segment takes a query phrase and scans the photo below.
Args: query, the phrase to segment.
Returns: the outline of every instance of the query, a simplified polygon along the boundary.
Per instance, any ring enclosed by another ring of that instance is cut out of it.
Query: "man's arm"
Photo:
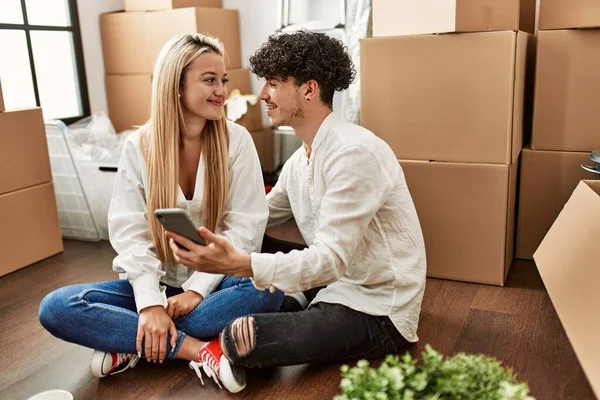
[[[307,249],[300,251],[293,251],[287,254],[252,254],[250,262],[255,285],[260,288],[279,289],[285,292],[295,292],[335,282],[344,275],[353,255],[364,236],[366,229],[391,192],[392,184],[389,176],[369,149],[362,146],[353,146],[342,150],[328,161],[324,168],[326,189],[320,208],[314,243]]]

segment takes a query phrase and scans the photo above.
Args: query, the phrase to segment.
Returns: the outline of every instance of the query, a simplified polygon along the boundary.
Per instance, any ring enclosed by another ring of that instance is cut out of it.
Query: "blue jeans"
[[[108,352],[136,354],[136,338],[138,326],[138,316],[132,287],[126,279],[102,282],[67,286],[56,290],[47,295],[40,304],[39,319],[44,328],[60,339],[94,349]],[[202,340],[208,340],[216,337],[233,319],[253,313],[267,313],[279,311],[284,295],[280,290],[273,293],[257,290],[248,278],[225,277],[215,292],[203,299],[196,308],[189,313],[174,320],[178,333],[177,343],[174,349],[170,346],[170,335],[167,341],[167,353],[169,358],[175,358],[186,335]],[[182,289],[167,286],[166,295],[170,297],[182,293]]]

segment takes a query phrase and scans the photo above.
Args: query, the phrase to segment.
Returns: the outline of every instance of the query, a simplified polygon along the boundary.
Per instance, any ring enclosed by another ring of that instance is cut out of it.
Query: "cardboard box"
[[[372,28],[374,37],[453,32],[501,31],[518,30],[534,33],[536,0],[373,0]]]
[[[147,18],[147,13],[134,12],[130,13],[117,12],[104,14],[100,15],[100,24],[105,73],[108,74],[131,74],[152,73],[153,65],[148,49],[147,41],[148,31],[146,26]]]
[[[159,10],[192,7],[222,7],[222,0],[125,0],[125,11],[144,11]]]
[[[520,32],[491,32],[442,35],[406,36],[390,38],[372,38],[361,40],[361,115],[362,125],[384,139],[392,148],[399,159],[411,159],[462,162],[495,163],[511,164],[515,161],[522,147],[525,98],[527,55],[531,35]]]
[[[1,276],[63,251],[63,244],[58,219],[57,207],[52,183],[43,184],[5,194],[0,195],[0,219],[2,223],[2,230],[0,230],[0,252],[3,256],[0,266],[0,276]]]
[[[516,191],[518,162],[512,165],[447,163],[400,160],[411,195],[414,201],[424,235],[427,257],[427,275],[431,277],[497,285],[503,285],[513,259],[514,249],[515,195]]]
[[[268,128],[257,131],[250,132],[254,142],[261,164],[262,170],[270,172],[275,170],[275,153],[274,149],[275,145],[275,139],[273,130],[271,128]]]
[[[239,16],[238,11],[231,9],[209,8],[184,8],[172,10],[160,11],[146,13],[149,31],[147,36],[151,63],[153,65],[164,44],[176,35],[186,33],[203,33],[219,38],[223,44],[226,52],[225,63],[227,69],[236,69],[242,67]]]
[[[577,28],[600,27],[600,3],[596,0],[540,0],[538,29],[543,30],[560,29]]]
[[[0,194],[2,194],[52,181],[48,149],[42,112],[40,108],[0,112]]]
[[[228,78],[230,79],[227,85],[229,93],[236,89],[240,90],[240,94],[243,95],[254,94],[251,86],[250,71],[247,69],[233,69],[227,71]],[[245,127],[249,131],[261,130],[263,127],[262,117],[261,102],[257,101],[255,105],[248,104],[248,112],[238,120],[233,122],[235,122]]]
[[[171,10],[150,12],[120,12],[103,14],[100,19],[105,70],[106,74],[149,74],[153,73],[154,64],[164,44],[178,34],[189,33],[205,33],[219,38],[223,43],[227,52],[226,63],[227,68],[241,68],[241,51],[239,21],[238,11],[207,7],[205,8],[184,8]]]
[[[569,339],[596,396],[600,396],[600,343],[598,339],[600,332],[600,314],[597,309],[600,302],[600,292],[598,288],[600,273],[598,253],[600,233],[600,180],[580,182],[534,255],[534,258],[545,286]]]
[[[3,98],[1,82],[0,83],[0,112],[6,111],[5,110],[4,102]]]
[[[150,118],[150,112],[152,89],[152,77],[148,74],[142,74],[140,75],[106,75],[105,82],[109,117],[117,132],[129,129],[133,129],[144,124]]]
[[[589,153],[577,152],[540,151],[524,149],[521,156],[520,179],[516,250],[515,258],[526,259],[533,259],[533,254],[550,228],[566,202],[581,179],[593,179],[593,174],[585,171],[579,165],[589,163]]]
[[[538,47],[532,139],[532,148],[539,150],[591,151],[600,147],[600,114],[597,106],[600,101],[600,28],[591,30],[574,30],[540,31],[538,35]]]

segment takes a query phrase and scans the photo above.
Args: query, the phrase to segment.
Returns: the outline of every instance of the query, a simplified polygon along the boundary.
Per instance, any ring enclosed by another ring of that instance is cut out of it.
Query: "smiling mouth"
[[[275,110],[277,107],[277,106],[273,104],[268,104],[267,102],[266,106],[267,112]]]
[[[221,107],[224,105],[224,101],[220,100],[208,100],[207,102],[214,106]]]

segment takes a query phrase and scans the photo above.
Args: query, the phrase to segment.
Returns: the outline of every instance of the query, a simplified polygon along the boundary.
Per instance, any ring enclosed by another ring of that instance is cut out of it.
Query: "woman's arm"
[[[160,292],[159,283],[160,278],[165,274],[161,267],[161,262],[153,251],[154,245],[149,236],[147,221],[147,212],[144,186],[142,176],[142,169],[136,143],[132,140],[139,140],[139,134],[134,134],[133,138],[127,141],[121,156],[112,197],[109,209],[108,222],[110,241],[117,254],[113,262],[113,268],[116,272],[125,273],[133,288],[138,313],[145,308],[158,305],[165,306],[165,296]]]

